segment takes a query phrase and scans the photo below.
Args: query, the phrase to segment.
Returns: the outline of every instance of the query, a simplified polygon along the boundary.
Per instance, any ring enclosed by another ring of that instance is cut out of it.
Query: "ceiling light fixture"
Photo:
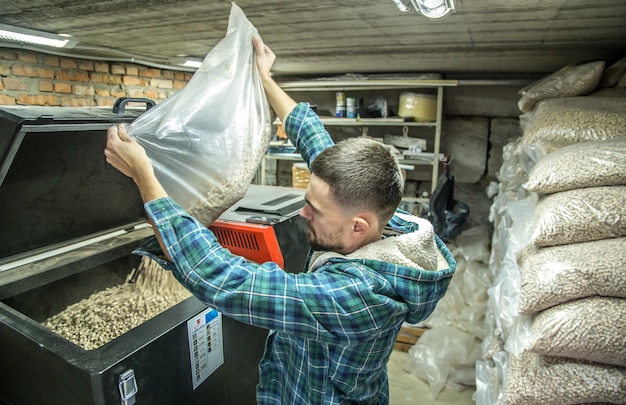
[[[421,12],[425,16],[429,18],[436,19],[441,18],[445,16],[451,12],[455,10],[454,0],[411,0],[411,3],[415,9]]]
[[[78,43],[78,39],[69,35],[58,34],[35,30],[3,24],[0,24],[0,41],[14,42],[24,44],[40,45],[49,47],[62,48],[72,48]]]
[[[455,10],[454,0],[410,0],[410,2],[415,9],[417,11],[429,18],[436,19],[441,18]],[[399,10],[406,13],[410,8],[405,4],[405,0],[392,0]]]
[[[406,12],[410,9],[409,8],[406,4],[404,4],[403,0],[392,0],[400,11],[405,12]]]
[[[181,65],[185,67],[189,67],[198,68],[202,65],[203,62],[201,60],[191,59],[187,59]]]

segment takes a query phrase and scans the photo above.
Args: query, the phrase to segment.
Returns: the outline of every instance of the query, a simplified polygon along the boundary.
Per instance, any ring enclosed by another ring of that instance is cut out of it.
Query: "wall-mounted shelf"
[[[448,86],[458,86],[458,80],[434,80],[412,79],[382,79],[342,80],[324,79],[316,80],[279,82],[280,87],[286,91],[328,91],[379,90],[402,89],[429,88],[436,88]]]
[[[368,79],[362,80],[322,80],[279,82],[280,87],[288,92],[293,91],[350,91],[352,95],[357,91],[386,90],[407,90],[429,88],[437,90],[436,96],[437,104],[435,121],[423,122],[406,120],[400,117],[382,118],[340,118],[324,116],[319,116],[324,126],[358,126],[366,128],[379,126],[398,127],[434,127],[434,142],[431,161],[426,161],[417,159],[400,159],[400,164],[411,165],[432,165],[432,183],[431,192],[435,190],[439,174],[441,130],[443,114],[443,87],[459,85],[457,80],[429,80],[397,79],[373,80]],[[267,154],[266,159],[301,161],[298,155],[286,154]],[[265,184],[265,158],[261,166],[261,184]],[[280,124],[279,120],[274,124]]]
[[[319,116],[324,125],[335,126],[392,126],[396,127],[400,126],[417,127],[433,127],[437,126],[437,122],[424,122],[408,121],[402,118],[342,118]],[[274,124],[280,124],[280,120],[276,120]]]

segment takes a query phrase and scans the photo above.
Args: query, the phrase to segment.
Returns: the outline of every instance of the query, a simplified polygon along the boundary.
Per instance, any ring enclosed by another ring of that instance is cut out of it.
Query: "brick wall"
[[[130,63],[98,61],[57,56],[23,50],[0,48],[0,105],[23,105],[87,107],[102,106],[112,106],[115,100],[120,97],[149,98],[158,103],[186,85],[193,73],[154,68]]]

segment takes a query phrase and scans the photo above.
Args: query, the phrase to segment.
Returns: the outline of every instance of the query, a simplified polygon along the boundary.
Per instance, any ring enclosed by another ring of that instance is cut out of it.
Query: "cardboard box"
[[[306,163],[294,163],[292,167],[292,187],[306,189],[311,175]]]

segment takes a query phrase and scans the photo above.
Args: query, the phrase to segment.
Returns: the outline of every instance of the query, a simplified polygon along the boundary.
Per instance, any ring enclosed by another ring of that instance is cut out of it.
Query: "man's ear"
[[[367,237],[369,233],[372,226],[373,226],[372,222],[372,218],[370,218],[366,215],[358,215],[353,218],[352,233],[354,237],[358,238],[362,238]]]

